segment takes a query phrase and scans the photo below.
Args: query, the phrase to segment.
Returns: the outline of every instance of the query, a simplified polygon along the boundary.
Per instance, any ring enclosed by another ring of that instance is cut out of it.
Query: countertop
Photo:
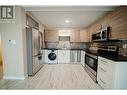
[[[82,49],[70,48],[64,49],[60,48],[44,48],[42,49],[54,50],[84,50],[86,49]]]
[[[101,54],[95,51],[93,51],[86,49],[80,49],[72,48],[68,49],[56,48],[43,48],[43,49],[56,50],[82,50],[88,53],[92,53],[91,54],[103,57],[113,61],[122,62],[127,62],[127,57],[125,57],[121,55],[115,56],[108,54],[103,54],[105,53]]]
[[[97,55],[108,59],[114,61],[123,62],[127,62],[127,57],[121,55],[115,56],[109,55],[99,54]]]

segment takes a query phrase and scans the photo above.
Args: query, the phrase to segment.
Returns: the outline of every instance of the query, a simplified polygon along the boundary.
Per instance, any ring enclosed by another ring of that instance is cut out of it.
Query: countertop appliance
[[[109,40],[109,35],[110,27],[103,27],[102,29],[97,32],[92,34],[92,41],[105,41]]]
[[[87,50],[85,54],[85,67],[86,71],[95,82],[97,82],[97,70],[98,56],[96,54],[97,51],[94,52],[94,51]]]
[[[59,63],[58,62],[58,50],[54,49],[44,49],[43,52],[44,50],[44,55],[45,59],[44,63],[55,64]]]
[[[40,33],[37,29],[29,27],[27,27],[26,30],[26,39],[27,53],[27,65],[28,69],[27,67],[28,71],[28,75],[31,76],[38,72],[42,67],[43,65],[40,63],[42,59],[41,44],[41,37]]]

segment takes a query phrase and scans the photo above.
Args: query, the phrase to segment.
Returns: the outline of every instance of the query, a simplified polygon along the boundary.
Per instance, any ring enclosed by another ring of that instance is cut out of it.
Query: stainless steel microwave
[[[92,34],[92,41],[105,41],[109,40],[109,35],[110,27],[105,27],[103,28],[97,32]]]

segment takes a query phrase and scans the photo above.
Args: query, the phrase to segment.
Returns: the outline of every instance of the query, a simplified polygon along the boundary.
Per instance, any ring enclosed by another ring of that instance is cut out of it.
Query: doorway
[[[2,54],[2,50],[1,37],[1,32],[0,35],[0,79],[4,78],[3,77],[3,67]]]

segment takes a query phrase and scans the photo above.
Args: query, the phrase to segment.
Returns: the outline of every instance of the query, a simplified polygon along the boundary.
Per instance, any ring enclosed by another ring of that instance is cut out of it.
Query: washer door
[[[48,57],[50,61],[51,60],[52,61],[56,59],[56,54],[54,53],[49,53]]]

